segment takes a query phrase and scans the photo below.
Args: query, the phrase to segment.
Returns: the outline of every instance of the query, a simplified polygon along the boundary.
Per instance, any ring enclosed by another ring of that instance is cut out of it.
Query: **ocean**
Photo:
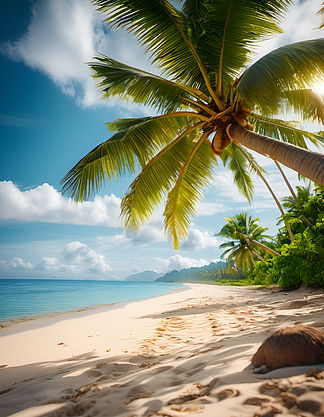
[[[28,318],[72,311],[114,304],[116,303],[153,297],[169,293],[184,286],[184,284],[157,282],[113,281],[76,280],[20,279],[0,279],[0,322],[11,320]]]

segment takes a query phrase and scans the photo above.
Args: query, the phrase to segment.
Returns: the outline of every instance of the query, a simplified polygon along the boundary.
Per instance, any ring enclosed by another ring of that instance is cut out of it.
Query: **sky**
[[[121,280],[132,274],[148,270],[162,272],[204,265],[219,260],[222,252],[219,246],[223,241],[215,236],[226,222],[224,218],[245,211],[260,219],[261,224],[269,228],[268,233],[275,236],[279,211],[263,183],[255,177],[255,196],[251,206],[237,191],[228,172],[220,166],[216,173],[211,187],[204,195],[204,199],[199,205],[197,215],[193,220],[187,237],[178,251],[174,251],[163,230],[162,208],[158,210],[137,236],[127,234],[120,219],[120,203],[133,177],[128,176],[107,184],[90,200],[77,205],[60,193],[60,181],[76,162],[94,147],[111,136],[106,127],[106,122],[125,117],[137,117],[154,114],[154,110],[117,101],[103,102],[98,93],[87,64],[97,51],[132,66],[154,72],[143,51],[132,37],[122,29],[115,30],[102,23],[103,17],[88,0],[18,0],[14,2],[2,2],[0,17],[0,63],[1,67],[0,136],[1,143],[0,160],[0,278],[78,279]],[[259,57],[273,49],[292,42],[323,37],[323,31],[314,29],[319,26],[320,20],[316,13],[321,7],[322,0],[296,0],[281,25],[285,33],[265,42],[258,51]],[[272,161],[258,155],[257,160],[270,174],[266,177],[279,198],[290,194]],[[298,185],[297,173],[285,168],[286,175],[294,186]],[[312,131],[321,130],[322,126],[303,126]]]

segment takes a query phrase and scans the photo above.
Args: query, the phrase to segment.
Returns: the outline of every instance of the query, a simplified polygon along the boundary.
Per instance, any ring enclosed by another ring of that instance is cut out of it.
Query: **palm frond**
[[[319,146],[324,143],[324,138],[314,133],[306,131],[296,127],[296,122],[289,122],[279,119],[271,118],[261,115],[255,113],[251,113],[249,120],[254,126],[254,131],[260,134],[289,143],[302,148],[308,149],[306,140],[307,140],[317,146]]]
[[[284,99],[282,109],[284,111],[292,111],[300,115],[303,121],[307,122],[324,123],[324,103],[323,96],[315,92],[311,89],[300,89],[302,90],[286,91],[283,95]],[[278,113],[280,110],[278,108]]]
[[[192,145],[203,123],[199,123],[187,129],[156,155],[142,170],[132,183],[122,201],[121,206],[121,214],[124,219],[126,229],[137,232],[139,230],[139,226],[148,220],[151,216],[154,210],[162,201],[168,191],[174,184],[186,160],[192,149]]]
[[[291,1],[287,0],[282,1],[226,0],[220,0],[216,2],[188,0],[184,4],[182,11],[191,19],[193,26],[192,33],[192,40],[202,61],[210,71],[216,73],[216,79],[211,81],[217,87],[217,95],[220,95],[223,82],[231,82],[236,78],[243,67],[247,65],[248,60],[253,55],[252,50],[256,42],[281,32],[278,23]]]
[[[254,156],[249,152],[247,150],[244,146],[240,145],[240,149],[242,153],[248,161],[251,172],[258,175],[261,173],[262,174],[268,174],[266,170],[258,164]]]
[[[309,40],[295,43],[281,47],[269,53],[261,58],[245,71],[238,84],[237,89],[250,109],[259,108],[261,112],[276,114],[279,105],[285,97],[285,91],[300,90],[306,89],[318,83],[322,80],[324,73],[324,38],[319,39]]]
[[[221,152],[221,158],[225,167],[226,167],[232,172],[233,180],[239,191],[242,194],[246,197],[249,203],[251,203],[253,198],[254,185],[248,169],[248,164],[246,159],[239,146],[232,142]]]
[[[179,247],[179,240],[187,235],[191,220],[195,215],[196,211],[195,207],[202,198],[202,191],[209,185],[212,180],[212,173],[217,165],[217,161],[210,147],[204,140],[209,133],[204,133],[196,143],[182,168],[176,183],[168,195],[163,216],[164,220],[165,229],[171,241],[173,241],[175,250]]]
[[[163,147],[171,141],[192,122],[186,117],[167,117],[163,117],[139,118],[137,123],[133,118],[130,124],[128,120],[128,128],[119,131],[109,139],[96,147],[78,162],[66,175],[62,181],[63,186],[62,190],[63,194],[68,194],[77,201],[81,201],[88,198],[98,190],[105,182],[105,178],[110,181],[114,178],[125,175],[127,172],[134,173],[137,167],[137,163],[143,166]],[[123,124],[120,120],[119,124]]]
[[[157,65],[162,70],[162,74],[185,83],[192,87],[199,85],[205,81],[208,83],[208,79],[203,76],[204,69],[196,52],[194,47],[189,40],[189,35],[191,28],[191,22],[183,13],[176,9],[166,0],[95,0],[92,2],[98,6],[98,10],[109,16],[108,21],[117,28],[124,27],[133,34],[150,55],[153,64]]]
[[[320,29],[324,28],[324,1],[322,5],[322,6],[318,12],[317,11],[317,15],[320,15],[322,21],[319,27],[319,29]]]
[[[122,99],[130,99],[133,103],[140,104],[144,104],[156,108],[158,112],[172,112],[187,104],[186,99],[197,97],[201,99],[209,100],[204,94],[192,88],[190,89],[153,74],[138,69],[119,62],[101,54],[95,57],[89,64],[93,71],[93,76],[97,81],[97,88],[101,91],[103,99],[109,99],[115,97]]]
[[[240,251],[242,249],[237,246],[233,247],[235,248],[231,248],[226,250],[220,255],[220,259],[227,259],[229,261],[233,260],[237,255]]]
[[[232,241],[228,242],[226,242],[222,243],[219,247],[220,249],[225,248],[232,248],[236,246],[234,242]]]

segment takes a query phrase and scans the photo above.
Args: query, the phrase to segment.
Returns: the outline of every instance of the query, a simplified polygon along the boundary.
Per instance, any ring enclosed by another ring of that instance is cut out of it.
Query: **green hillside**
[[[227,263],[221,261],[216,263],[213,262],[208,265],[201,267],[195,267],[179,271],[175,270],[170,272],[159,278],[155,281],[166,282],[208,282],[225,280],[229,280],[234,281],[242,279],[246,279],[246,277],[242,271],[229,268]]]

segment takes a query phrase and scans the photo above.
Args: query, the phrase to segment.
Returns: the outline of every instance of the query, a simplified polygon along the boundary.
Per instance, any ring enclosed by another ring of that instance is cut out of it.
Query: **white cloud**
[[[249,210],[271,209],[278,210],[278,217],[280,214],[275,202],[264,182],[256,175],[253,176],[253,181],[255,186],[253,200],[251,205],[249,205],[247,199],[241,194],[239,192],[233,181],[230,171],[220,171],[214,178],[214,184],[213,186],[216,191],[218,200],[224,200],[228,204],[231,202],[240,204],[239,210]],[[271,159],[271,164],[265,167],[269,175],[265,174],[264,176],[279,201],[284,197],[290,195],[290,192],[279,171]],[[297,173],[281,165],[282,168],[288,180],[293,188],[300,184]],[[265,166],[262,162],[260,166]]]
[[[224,199],[228,203],[229,199],[231,201],[238,202],[242,203],[247,201],[245,197],[241,194],[239,192],[233,181],[230,171],[221,172],[214,177],[214,183],[213,185],[216,189],[218,199]]]
[[[160,257],[155,258],[157,263],[157,270],[161,271],[162,272],[166,272],[174,270],[179,270],[187,268],[195,267],[199,267],[210,264],[207,260],[203,259],[198,260],[180,256],[182,255],[176,255],[171,257],[167,259],[158,258]]]
[[[36,265],[35,269],[40,270],[50,271],[52,272],[56,271],[75,272],[76,270],[74,265],[68,265],[60,264],[58,259],[54,257],[43,257],[41,261]]]
[[[105,262],[104,256],[97,253],[86,245],[78,241],[68,243],[63,251],[64,259],[68,264],[91,264],[88,268],[89,271],[94,272],[102,273],[110,271],[111,267]]]
[[[218,248],[218,247],[220,243],[216,238],[216,237],[211,236],[207,231],[203,232],[197,229],[190,229],[188,235],[188,237],[186,238],[181,246],[181,250],[200,250],[208,248]]]
[[[129,233],[124,230],[121,234],[117,234],[113,236],[106,237],[102,236],[98,237],[97,243],[101,245],[114,246],[118,246],[127,247],[135,245],[136,246],[147,245],[156,242],[165,242],[167,238],[164,232],[162,221],[159,217],[159,211],[158,209],[156,214],[155,212],[154,218],[144,225],[140,226],[140,233]]]
[[[28,263],[25,263],[22,258],[16,257],[14,257],[10,263],[6,263],[5,261],[1,261],[1,263],[6,269],[25,270],[31,270],[34,268],[32,264]]]
[[[71,199],[64,197],[56,190],[51,186],[46,183],[33,189],[25,191],[20,191],[19,188],[10,181],[2,181],[0,184],[0,198],[2,205],[0,215],[0,221],[15,221],[56,223],[99,226],[114,227],[121,227],[121,222],[119,218],[120,212],[120,198],[113,195],[101,197],[96,195],[93,202],[89,201],[76,205],[74,204]]]
[[[102,105],[93,80],[91,76],[91,71],[86,63],[90,61],[98,51],[123,62],[145,69],[149,67],[146,59],[142,58],[143,54],[131,35],[126,36],[125,30],[107,30],[107,25],[102,23],[104,16],[96,11],[95,7],[87,0],[40,0],[32,4],[32,16],[27,31],[18,41],[6,42],[0,46],[0,51],[9,58],[23,63],[33,69],[37,69],[50,78],[53,82],[61,87],[63,93],[75,97],[78,104],[85,107],[97,105]]]
[[[197,216],[209,216],[213,215],[217,213],[225,212],[229,209],[225,205],[221,203],[211,202],[203,202],[198,204],[197,209]]]
[[[288,12],[280,25],[283,31],[283,33],[270,40],[264,42],[262,46],[258,48],[258,58],[268,53],[272,50],[284,45],[305,40],[319,38],[323,37],[323,32],[317,29],[321,22],[321,18],[317,14],[322,5],[322,0],[296,0],[289,8]]]

